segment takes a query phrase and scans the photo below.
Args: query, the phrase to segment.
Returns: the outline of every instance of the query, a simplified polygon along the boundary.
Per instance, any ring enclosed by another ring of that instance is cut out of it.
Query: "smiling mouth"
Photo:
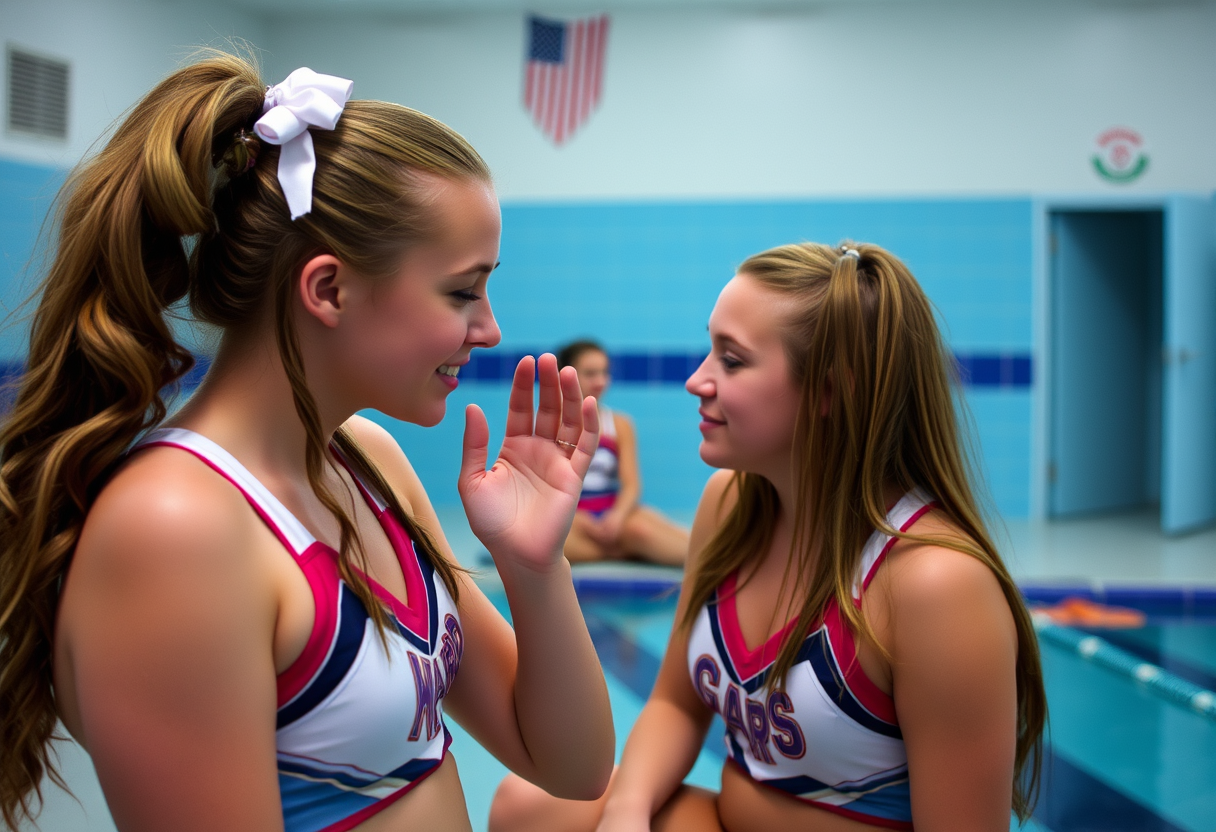
[[[457,378],[460,367],[456,365],[445,365],[438,368],[437,372],[453,378]]]

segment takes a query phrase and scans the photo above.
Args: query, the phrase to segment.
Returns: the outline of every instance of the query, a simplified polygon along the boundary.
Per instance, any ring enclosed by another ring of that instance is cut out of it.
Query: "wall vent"
[[[67,62],[34,54],[10,46],[7,50],[7,114],[9,131],[57,139],[67,139],[67,121],[69,66]]]

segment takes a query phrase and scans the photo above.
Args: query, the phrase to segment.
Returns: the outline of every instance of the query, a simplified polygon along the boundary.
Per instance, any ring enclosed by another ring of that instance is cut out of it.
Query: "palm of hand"
[[[561,547],[570,528],[583,478],[598,441],[598,421],[594,399],[583,400],[575,372],[558,375],[554,357],[545,354],[537,364],[540,371],[540,403],[533,426],[532,390],[533,361],[529,356],[519,362],[512,387],[506,435],[496,463],[486,471],[488,429],[481,410],[471,405],[466,413],[464,456],[459,488],[472,531],[499,562],[502,558],[537,569],[549,566],[561,559]]]

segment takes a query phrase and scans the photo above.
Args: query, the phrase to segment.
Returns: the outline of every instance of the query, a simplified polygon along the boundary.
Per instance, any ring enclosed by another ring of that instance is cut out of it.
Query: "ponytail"
[[[52,676],[53,631],[60,584],[92,501],[135,438],[166,415],[161,390],[177,381],[194,365],[190,353],[175,341],[164,311],[189,290],[191,269],[183,240],[212,230],[210,203],[213,137],[245,121],[259,109],[263,90],[255,73],[234,59],[201,65],[177,73],[138,104],[103,150],[73,174],[58,199],[58,250],[44,282],[33,322],[26,370],[18,385],[14,407],[0,430],[0,749],[0,816],[10,829],[32,815],[34,797],[41,803],[40,783],[45,774],[62,785],[47,750],[57,721]]]
[[[489,171],[474,150],[452,130],[419,112],[380,102],[349,102],[336,129],[314,133],[317,162],[312,213],[292,222],[276,177],[278,147],[258,145],[247,132],[261,112],[265,88],[255,66],[235,56],[218,54],[171,74],[136,105],[101,152],[74,172],[57,200],[58,247],[34,314],[26,371],[17,385],[15,406],[0,427],[0,782],[0,818],[10,830],[37,814],[44,776],[63,786],[49,753],[57,722],[52,677],[54,625],[60,587],[90,506],[133,442],[167,415],[162,391],[177,384],[194,363],[189,351],[176,342],[165,312],[186,297],[196,319],[222,327],[247,326],[262,310],[274,310],[279,351],[307,437],[306,458],[310,485],[341,526],[339,570],[382,631],[388,619],[365,579],[366,562],[353,522],[321,481],[326,449],[286,304],[292,279],[309,257],[328,251],[369,277],[389,275],[406,245],[429,232],[424,187],[410,170],[489,183]],[[372,463],[343,430],[333,440],[386,501],[455,597],[458,568],[440,555],[430,538],[404,510]]]

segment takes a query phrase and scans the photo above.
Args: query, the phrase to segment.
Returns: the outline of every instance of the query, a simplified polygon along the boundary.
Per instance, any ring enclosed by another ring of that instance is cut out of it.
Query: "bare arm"
[[[264,832],[283,829],[275,760],[275,673],[272,650],[278,598],[264,558],[257,557],[260,538],[278,546],[237,492],[187,454],[153,450],[143,453],[102,492],[87,520],[62,597],[57,638],[57,687],[64,687],[65,718],[91,755],[116,825],[125,832],[222,829]]]
[[[612,512],[619,512],[626,517],[639,504],[642,487],[642,482],[637,452],[636,432],[632,421],[625,413],[613,412],[617,435],[618,451],[618,477],[620,486]]]
[[[522,506],[517,517],[507,517],[500,504],[492,518],[502,526],[489,535],[471,514],[475,530],[481,528],[483,541],[495,555],[512,610],[514,631],[470,579],[463,578],[459,603],[465,647],[460,670],[445,700],[445,708],[483,745],[515,772],[558,796],[583,800],[600,796],[611,772],[614,738],[606,684],[572,587],[569,564],[561,556],[561,546],[573,514],[582,472],[576,472],[562,493],[531,504],[529,495],[515,495],[510,507]],[[433,531],[446,556],[452,556],[424,490],[395,443],[383,432],[376,438],[362,425],[358,437],[374,454],[421,522]],[[573,407],[576,415],[582,410],[576,378],[571,371],[564,409],[553,362],[549,379],[542,373],[541,411],[537,418],[537,431],[545,430],[542,419]],[[466,475],[485,471],[486,423],[479,413],[471,415],[466,437]],[[532,380],[518,375],[511,406],[518,431],[522,421],[515,409],[532,396]],[[552,440],[531,437],[544,453],[561,457],[550,462],[568,469],[571,462]],[[580,441],[588,462],[596,440],[594,429]],[[543,550],[517,556],[521,538]],[[516,458],[521,469],[533,462]],[[494,470],[505,464],[500,456]]]
[[[599,830],[649,829],[651,819],[672,796],[696,761],[712,714],[693,689],[687,670],[687,637],[676,629],[672,633],[655,686],[627,741],[620,766],[613,780]],[[690,548],[691,556],[676,614],[677,623],[682,616],[699,554],[716,529],[722,515],[730,507],[722,501],[731,473],[721,470],[712,476],[702,496],[693,525]]]
[[[889,622],[893,695],[907,749],[913,814],[918,830],[1007,830],[1010,816],[1016,735],[1016,679],[1017,636],[1009,606],[993,573],[970,555],[939,547],[901,542],[892,553],[885,590]]]

